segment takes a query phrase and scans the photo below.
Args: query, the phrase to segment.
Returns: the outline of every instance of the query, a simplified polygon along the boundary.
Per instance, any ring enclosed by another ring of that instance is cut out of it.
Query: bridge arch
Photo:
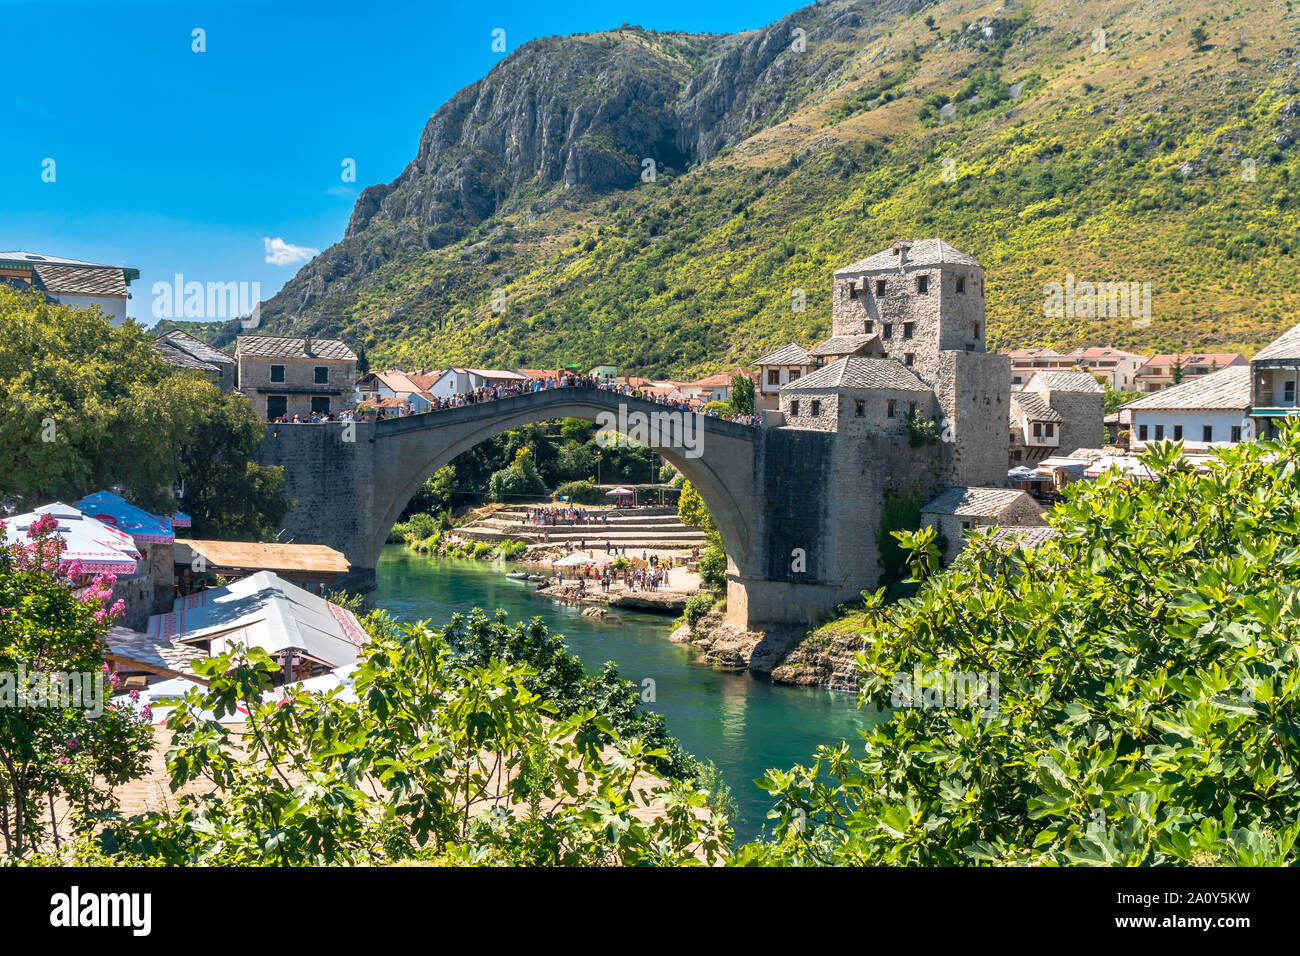
[[[663,428],[658,440],[647,443],[690,480],[715,518],[732,573],[749,562],[754,542],[752,524],[754,457],[754,428],[694,413],[682,413],[659,404],[598,388],[577,386],[546,390],[452,409],[382,421],[373,426],[374,469],[370,519],[365,552],[372,569],[391,529],[410,500],[428,478],[464,452],[495,435],[533,423],[567,417],[597,422],[605,412],[621,423],[664,422],[664,414],[694,417],[694,441],[683,441],[681,426]]]

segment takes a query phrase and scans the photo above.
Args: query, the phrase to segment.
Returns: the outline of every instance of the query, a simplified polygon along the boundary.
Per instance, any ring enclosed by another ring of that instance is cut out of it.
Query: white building
[[[1252,371],[1249,365],[1227,367],[1209,374],[1196,376],[1175,386],[1166,387],[1125,405],[1121,411],[1130,424],[1130,448],[1141,449],[1148,442],[1163,440],[1182,440],[1189,451],[1237,443],[1251,437],[1249,424],[1252,407]]]
[[[775,409],[779,407],[779,394],[781,387],[798,380],[817,368],[819,364],[809,351],[796,343],[792,342],[761,357],[754,362],[760,369],[756,401],[756,407],[764,409]]]
[[[130,282],[139,278],[138,269],[106,265],[21,251],[0,253],[0,281],[37,289],[59,304],[77,308],[97,307],[111,319],[113,325],[122,325],[126,320],[126,302],[131,296],[128,290]]]
[[[455,395],[473,391],[479,388],[500,385],[522,384],[529,381],[528,376],[513,371],[503,370],[460,368],[454,368],[444,371],[425,391],[436,398],[449,398]]]

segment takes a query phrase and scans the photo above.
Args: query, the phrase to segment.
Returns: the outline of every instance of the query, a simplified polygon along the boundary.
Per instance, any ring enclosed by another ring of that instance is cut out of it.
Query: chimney
[[[312,355],[312,340],[310,335],[305,335],[303,339],[303,344],[304,354],[310,358]]]

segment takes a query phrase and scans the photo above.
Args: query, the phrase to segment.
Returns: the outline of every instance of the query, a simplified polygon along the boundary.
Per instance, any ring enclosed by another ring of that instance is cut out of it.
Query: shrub
[[[701,619],[705,616],[714,604],[715,596],[707,592],[698,592],[687,599],[684,610],[683,618],[688,626],[693,630]]]
[[[605,496],[592,482],[583,480],[563,482],[555,490],[554,494],[557,499],[561,497],[568,497],[575,502],[585,504],[603,504],[607,500]]]

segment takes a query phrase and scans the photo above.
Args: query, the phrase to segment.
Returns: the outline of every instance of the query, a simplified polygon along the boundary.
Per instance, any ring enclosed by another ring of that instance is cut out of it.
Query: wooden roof
[[[348,572],[349,564],[342,553],[325,545],[177,539],[175,543],[174,559],[177,564],[191,564],[195,554],[202,555],[211,569],[267,570],[288,573],[340,574]]]

